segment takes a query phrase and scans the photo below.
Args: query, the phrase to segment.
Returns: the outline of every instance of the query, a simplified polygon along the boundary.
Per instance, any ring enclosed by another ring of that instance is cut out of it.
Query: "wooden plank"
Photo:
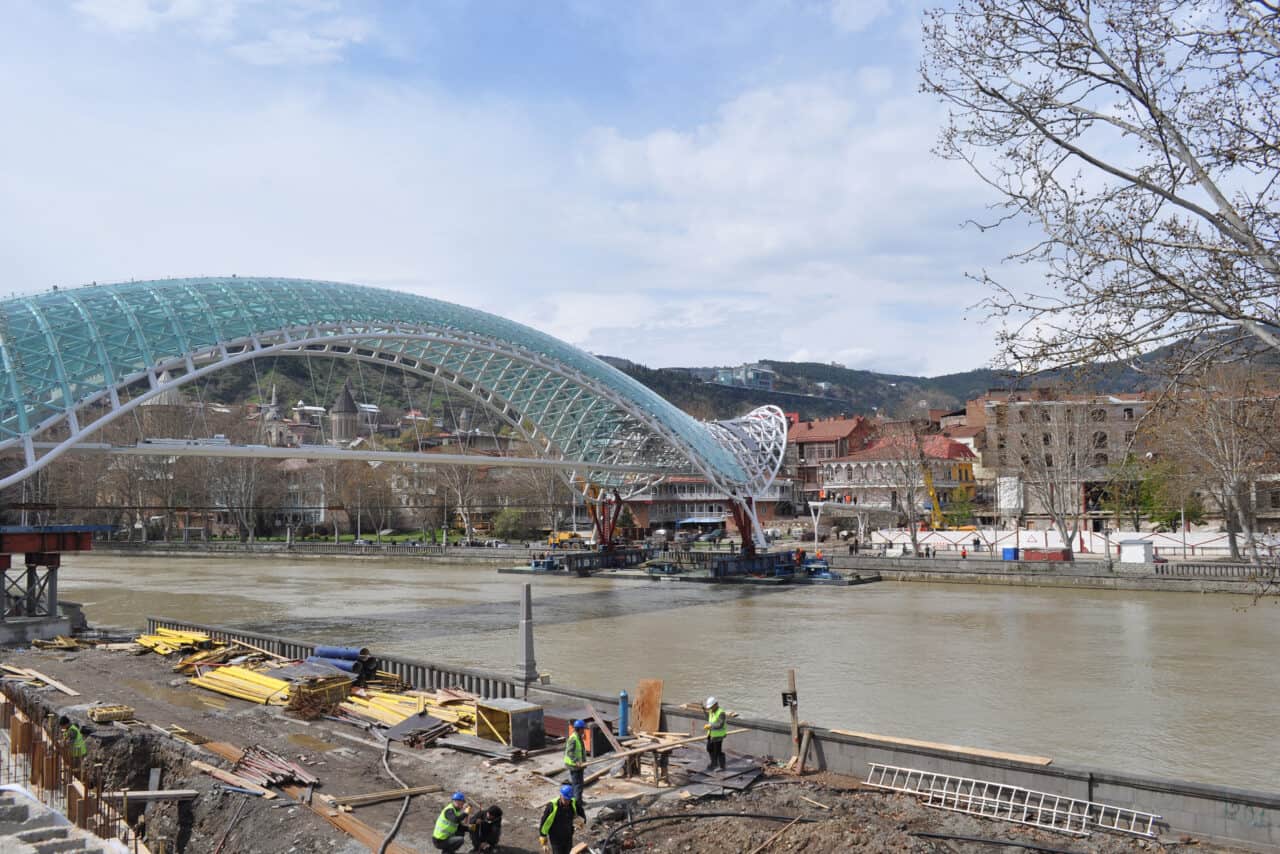
[[[648,732],[660,729],[661,707],[664,680],[656,679],[643,679],[638,682],[635,701],[633,705],[633,715],[636,732]]]
[[[302,804],[336,828],[372,851],[379,851],[385,835],[385,831],[376,829],[347,813],[339,812],[331,815],[331,809],[315,804],[306,804],[304,800],[306,789],[299,785],[286,785],[281,787],[284,792]],[[386,849],[387,854],[419,854],[415,850],[393,841]]]
[[[1048,757],[1010,753],[920,740],[887,736],[869,733],[839,729],[830,729],[832,733],[870,740],[910,746],[942,750],[950,752],[1018,762],[1028,764],[1046,766],[1052,763],[1052,758]]]
[[[440,785],[425,785],[406,789],[397,789],[359,795],[347,796],[333,796],[327,799],[335,805],[357,807],[380,803],[391,800],[400,800],[408,796],[438,793],[444,791]]]
[[[795,825],[800,822],[801,817],[797,817],[760,845],[752,850],[749,854],[759,854],[763,851]]]
[[[57,680],[31,668],[25,668],[26,673],[44,682],[59,691],[69,696],[80,696],[80,692],[74,690]]]
[[[675,741],[664,742],[630,749],[625,751],[612,753],[591,759],[584,763],[584,767],[608,761],[612,762],[630,756],[650,752],[663,752],[679,746],[704,740],[706,735],[698,735]],[[727,731],[726,736],[749,731],[741,728]]]
[[[590,718],[594,720],[603,734],[615,751],[620,751],[624,749],[620,742],[591,703],[588,702],[586,706]]]
[[[199,791],[194,789],[156,790],[135,790],[104,792],[101,798],[113,800],[121,800],[126,798],[131,802],[171,801],[182,801],[191,800],[199,796]]]
[[[199,770],[227,784],[253,791],[268,800],[276,797],[275,793],[235,774],[218,768],[198,760],[191,760],[190,764]]]

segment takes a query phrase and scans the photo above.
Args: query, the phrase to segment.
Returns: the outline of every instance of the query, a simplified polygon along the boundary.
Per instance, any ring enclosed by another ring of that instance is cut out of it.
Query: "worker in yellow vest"
[[[469,810],[466,804],[465,794],[455,791],[449,804],[445,806],[437,819],[433,833],[433,844],[436,849],[447,852],[455,852],[462,846],[466,839],[465,831],[467,827],[466,821]]]
[[[63,741],[68,746],[73,760],[78,761],[87,755],[88,750],[87,743],[80,728],[65,715],[60,717],[59,722]]]
[[[719,707],[717,699],[713,696],[707,698],[704,707],[707,713],[708,722],[703,726],[707,733],[707,750],[709,762],[706,771],[710,772],[717,769],[724,770],[726,762],[723,747],[723,742],[727,732],[726,711]]]
[[[584,783],[584,768],[586,761],[586,753],[583,738],[586,725],[584,720],[579,719],[573,722],[571,731],[566,741],[564,763],[569,771],[570,783],[573,788],[573,798],[581,803]]]
[[[550,801],[544,809],[539,826],[539,840],[543,854],[570,854],[573,847],[573,837],[576,824],[584,828],[588,825],[582,803],[573,796],[573,788],[569,785],[561,785],[559,792],[559,797]]]

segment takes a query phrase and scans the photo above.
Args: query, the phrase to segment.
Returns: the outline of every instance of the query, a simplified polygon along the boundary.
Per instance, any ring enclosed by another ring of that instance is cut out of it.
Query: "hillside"
[[[965,401],[992,389],[1010,387],[1010,379],[992,370],[975,370],[929,378],[851,369],[837,365],[809,362],[761,361],[777,373],[774,392],[711,384],[692,377],[689,368],[654,369],[615,357],[600,357],[699,419],[721,419],[735,417],[755,407],[772,404],[807,419],[838,415],[883,412],[896,416],[931,408],[961,409]],[[280,402],[287,407],[300,400],[328,407],[346,381],[350,381],[358,402],[376,402],[388,413],[414,408],[438,412],[472,405],[458,392],[431,391],[428,381],[402,374],[389,367],[359,364],[339,359],[280,356],[220,370],[184,393],[210,402],[235,403],[266,401],[275,385]],[[1144,376],[1126,368],[1118,371],[1094,371],[1089,386],[1110,391],[1128,391],[1142,387]],[[1063,381],[1062,375],[1043,377],[1040,382]]]

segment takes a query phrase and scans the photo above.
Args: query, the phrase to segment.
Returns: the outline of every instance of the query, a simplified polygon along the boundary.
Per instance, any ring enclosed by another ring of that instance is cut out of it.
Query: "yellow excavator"
[[[922,463],[924,481],[930,501],[931,510],[930,517],[930,527],[935,530],[942,530],[946,528],[945,519],[941,510],[939,501],[935,490],[932,473],[927,464]]]

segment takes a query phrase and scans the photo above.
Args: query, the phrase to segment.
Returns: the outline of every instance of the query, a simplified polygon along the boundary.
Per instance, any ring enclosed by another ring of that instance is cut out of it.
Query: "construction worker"
[[[726,762],[723,749],[723,742],[727,733],[726,712],[720,708],[716,697],[708,697],[704,705],[707,712],[708,723],[703,726],[707,733],[707,750],[709,761],[706,771],[710,772],[718,768],[724,771]]]
[[[503,811],[498,805],[491,805],[478,815],[474,824],[470,826],[469,833],[473,852],[497,851],[501,835]]]
[[[65,715],[60,717],[59,722],[60,730],[63,741],[69,746],[72,758],[77,761],[83,758],[88,752],[87,743],[80,728]]]
[[[447,852],[456,852],[466,840],[464,829],[469,808],[466,804],[465,795],[461,792],[455,792],[450,801],[441,812],[436,822],[433,834],[433,844],[436,849]]]
[[[571,731],[566,742],[564,758],[564,763],[569,770],[570,783],[573,789],[573,798],[581,802],[584,783],[584,768],[586,760],[586,755],[583,737],[586,725],[584,720],[578,719],[573,722]]]
[[[567,784],[560,787],[558,798],[551,800],[544,809],[539,827],[539,840],[543,854],[570,854],[573,847],[573,837],[576,823],[585,829],[587,821],[581,802],[573,797],[573,787]]]

